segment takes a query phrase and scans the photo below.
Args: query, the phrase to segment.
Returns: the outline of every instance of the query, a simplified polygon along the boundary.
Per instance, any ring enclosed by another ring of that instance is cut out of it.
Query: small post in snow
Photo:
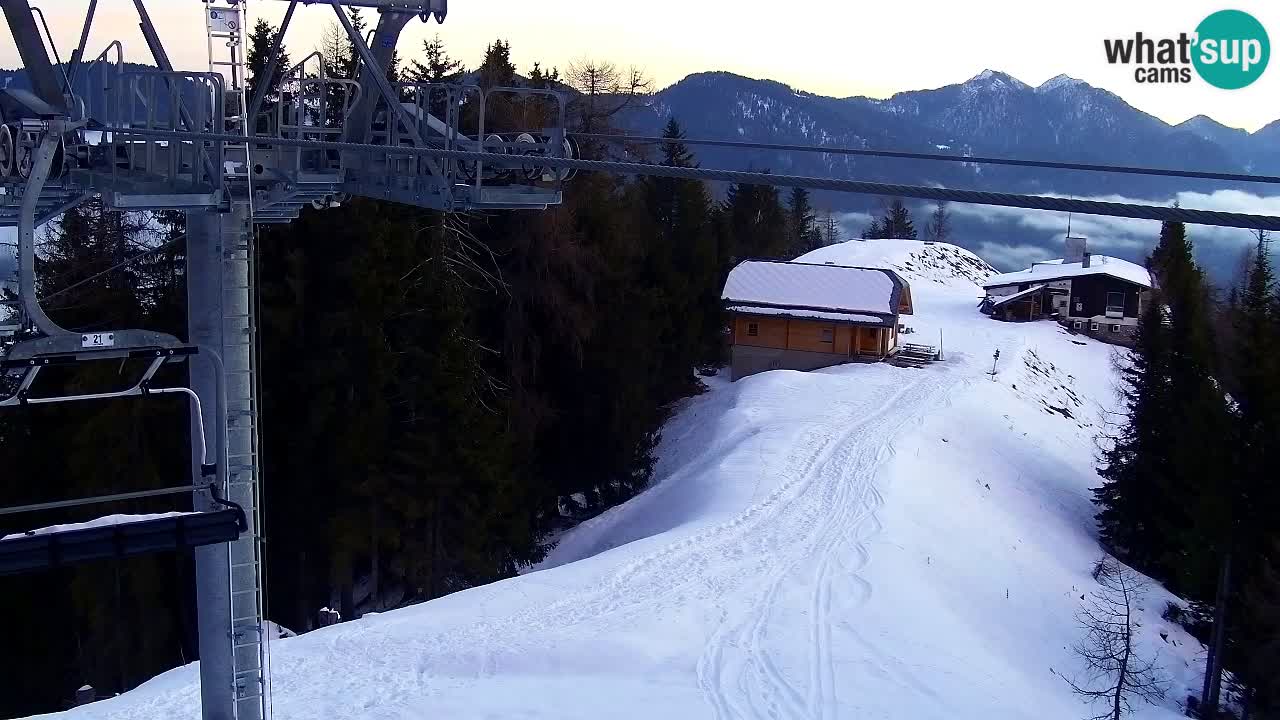
[[[940,327],[939,332],[939,340],[937,356],[937,360],[940,361],[944,360],[943,347],[943,331]]]
[[[999,349],[996,349],[993,355],[993,368],[990,374],[994,383],[996,377],[997,371],[997,365],[1000,355]]]

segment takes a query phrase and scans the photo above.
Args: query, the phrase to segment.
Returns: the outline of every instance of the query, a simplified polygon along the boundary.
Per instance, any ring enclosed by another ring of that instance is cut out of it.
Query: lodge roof
[[[1145,267],[1129,261],[1104,255],[1090,255],[1089,266],[1085,267],[1083,262],[1066,263],[1061,259],[1050,260],[1034,263],[1029,269],[992,276],[982,286],[988,288],[1015,285],[1030,282],[1039,283],[1092,275],[1106,275],[1147,288],[1154,287],[1149,271]]]
[[[897,314],[911,314],[909,286],[901,276],[889,269],[846,266],[832,264],[755,260],[746,260],[734,267],[726,281],[721,299],[730,311],[864,323],[883,324]]]

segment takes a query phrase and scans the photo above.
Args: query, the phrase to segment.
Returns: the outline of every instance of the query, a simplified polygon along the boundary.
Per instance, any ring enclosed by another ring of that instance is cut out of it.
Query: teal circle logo
[[[1199,75],[1209,84],[1222,89],[1239,89],[1248,86],[1260,77],[1268,64],[1270,52],[1269,38],[1263,25],[1250,14],[1237,10],[1222,10],[1209,15],[1196,27],[1197,38],[1192,60]]]

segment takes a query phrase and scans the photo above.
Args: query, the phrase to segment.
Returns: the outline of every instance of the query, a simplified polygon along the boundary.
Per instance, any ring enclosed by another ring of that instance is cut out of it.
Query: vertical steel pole
[[[218,457],[225,463],[223,497],[243,507],[249,526],[239,540],[226,545],[201,548],[197,555],[197,582],[200,641],[203,720],[261,720],[265,688],[262,657],[263,623],[259,576],[261,563],[258,530],[257,404],[254,371],[256,335],[252,310],[252,244],[249,202],[234,199],[229,213],[188,212],[188,316],[190,341],[213,350],[221,358],[225,399],[225,425],[219,426],[217,416],[210,413],[219,403],[205,403],[205,422],[220,443]],[[203,397],[220,398],[216,365],[202,354],[191,367],[192,388]]]
[[[195,548],[202,720],[234,720],[234,666],[231,643],[230,550],[227,544]],[[188,341],[220,353],[223,346],[221,272],[221,219],[217,211],[187,211],[187,239]],[[200,353],[189,360],[190,386],[203,400],[204,426],[210,429],[209,442],[218,458],[225,457],[224,434],[216,416],[216,403],[208,400],[218,397],[217,367],[211,358]],[[196,510],[206,511],[214,509],[204,493],[195,493]],[[199,467],[193,467],[193,477],[199,477]],[[192,432],[197,431],[193,408]],[[193,455],[193,466],[200,461]]]

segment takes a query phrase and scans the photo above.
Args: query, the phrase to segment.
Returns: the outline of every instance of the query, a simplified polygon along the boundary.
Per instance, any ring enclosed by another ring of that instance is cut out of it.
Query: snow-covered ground
[[[990,270],[968,252],[949,246],[903,241],[855,241],[813,252],[805,260],[894,267],[912,283],[916,315],[903,321],[916,330],[903,340],[935,344],[942,330],[946,361],[921,369],[859,364],[805,373],[774,370],[731,384],[713,377],[710,392],[687,401],[665,429],[655,483],[647,492],[567,533],[540,568],[516,578],[272,644],[274,711],[279,720],[453,718],[716,718],[1083,718],[1088,712],[1063,681],[1081,668],[1068,647],[1081,637],[1072,616],[1095,585],[1089,573],[1100,553],[1092,530],[1095,438],[1114,399],[1112,349],[1045,323],[1004,325],[978,314],[979,283]],[[1166,706],[1140,708],[1139,718],[1175,717],[1177,702],[1196,684],[1201,647],[1160,615],[1171,596],[1153,586],[1140,612],[1142,652],[1157,655],[1170,681]],[[198,718],[197,668],[187,665],[157,678],[128,694],[70,711],[71,718],[131,719]],[[998,348],[998,375],[988,375]]]

